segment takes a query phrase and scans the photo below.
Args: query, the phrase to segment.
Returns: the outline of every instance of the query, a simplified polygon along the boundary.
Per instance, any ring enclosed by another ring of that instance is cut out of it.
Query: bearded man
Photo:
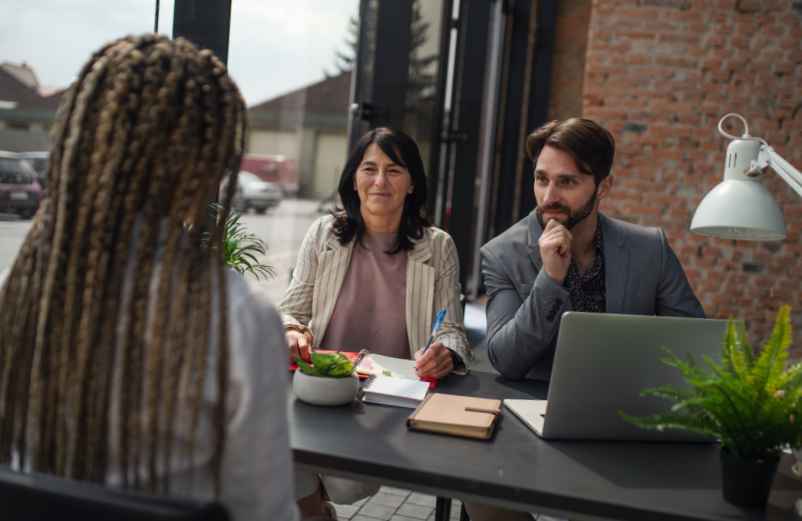
[[[488,355],[493,366],[504,376],[511,379],[526,378],[549,381],[561,316],[567,311],[704,317],[704,311],[689,284],[682,268],[661,229],[641,226],[608,217],[599,212],[599,204],[610,192],[614,181],[610,174],[616,145],[610,132],[592,120],[581,118],[546,123],[527,137],[527,156],[535,163],[534,190],[537,206],[533,212],[481,248],[482,275],[488,298],[486,310]]]

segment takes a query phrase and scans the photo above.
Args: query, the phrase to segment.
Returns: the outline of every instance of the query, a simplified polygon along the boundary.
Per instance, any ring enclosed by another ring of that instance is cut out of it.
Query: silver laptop
[[[561,320],[547,400],[504,400],[505,406],[541,437],[547,439],[617,440],[642,441],[713,441],[697,434],[676,430],[657,431],[639,428],[623,419],[618,411],[634,416],[644,416],[667,411],[672,403],[661,398],[640,396],[642,389],[667,384],[687,388],[680,371],[661,362],[666,347],[682,359],[691,355],[696,363],[702,364],[704,355],[720,361],[722,341],[728,322],[720,320],[597,313],[565,312]]]

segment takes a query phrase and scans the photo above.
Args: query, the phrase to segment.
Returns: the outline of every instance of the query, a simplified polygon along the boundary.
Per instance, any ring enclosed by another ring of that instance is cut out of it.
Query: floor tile
[[[369,501],[359,509],[358,514],[388,520],[396,513],[396,507],[390,507],[374,504]]]
[[[394,487],[386,486],[382,486],[379,492],[383,492],[394,495],[399,495],[405,497],[409,496],[411,492],[408,490]]]
[[[412,517],[421,520],[426,520],[433,511],[433,507],[421,506],[408,503],[403,504],[397,511],[397,514],[403,515],[408,517]]]
[[[357,512],[360,506],[350,505],[338,505],[334,504],[339,520],[350,520]]]
[[[368,502],[368,504],[375,504],[379,505],[393,508],[397,508],[403,503],[409,500],[403,496],[395,495],[386,493],[382,491],[373,496]]]
[[[419,493],[413,492],[407,500],[407,503],[434,508],[436,503],[436,499],[435,496]]]

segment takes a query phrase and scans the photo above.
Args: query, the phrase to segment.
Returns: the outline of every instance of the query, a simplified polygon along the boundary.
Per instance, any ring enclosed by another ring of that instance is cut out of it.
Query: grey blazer
[[[481,271],[488,298],[487,307],[487,342],[489,359],[495,368],[506,378],[549,380],[551,371],[560,319],[563,313],[572,309],[568,291],[541,270],[542,264],[538,244],[542,229],[533,212],[481,248]],[[681,265],[669,245],[661,229],[641,226],[599,215],[599,222],[602,228],[606,292],[606,311],[612,313],[704,317],[704,310],[691,289]]]

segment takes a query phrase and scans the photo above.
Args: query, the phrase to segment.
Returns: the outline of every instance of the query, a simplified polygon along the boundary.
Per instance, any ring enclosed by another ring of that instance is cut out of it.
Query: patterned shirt
[[[592,266],[582,274],[573,258],[571,262],[563,285],[568,290],[573,310],[587,312],[606,312],[606,293],[604,271],[604,263],[603,246],[601,226],[597,226],[593,241],[595,256]]]

